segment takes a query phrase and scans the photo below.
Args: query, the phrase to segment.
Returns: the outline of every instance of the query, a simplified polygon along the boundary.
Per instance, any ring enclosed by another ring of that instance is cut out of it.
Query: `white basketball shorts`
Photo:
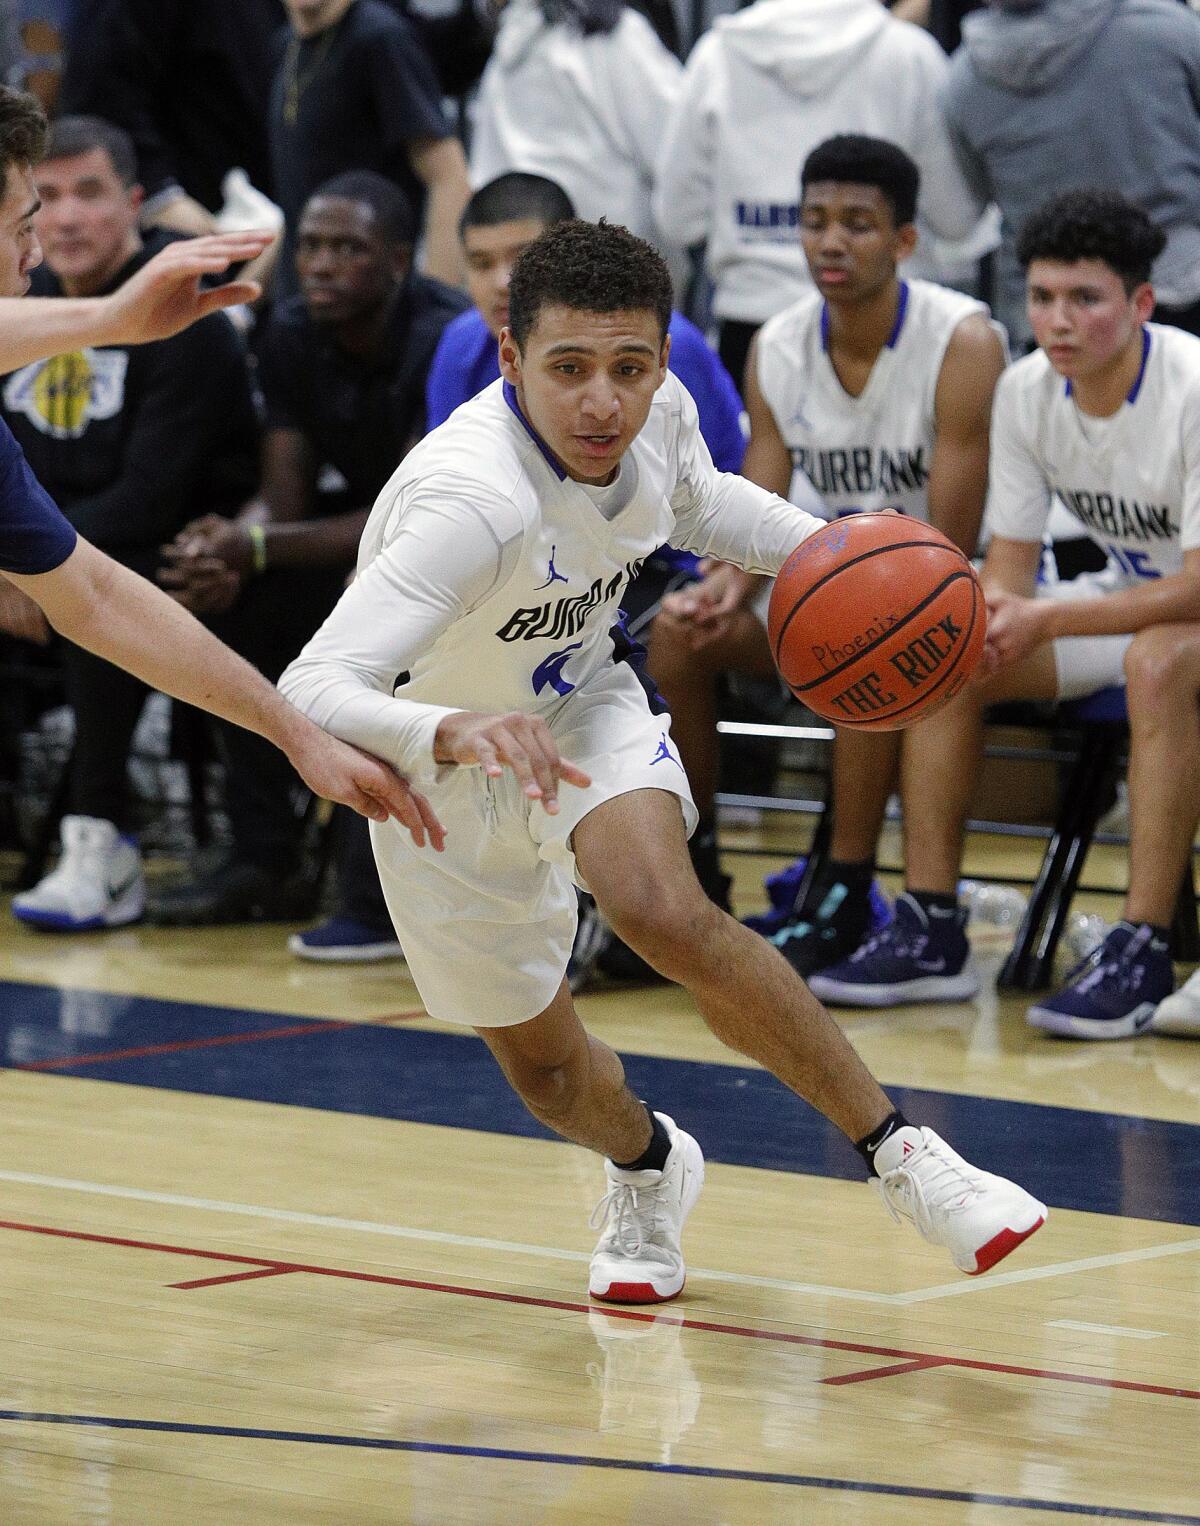
[[[607,800],[643,788],[660,788],[678,797],[689,837],[698,820],[687,779],[671,737],[669,714],[653,715],[641,684],[629,666],[617,662],[568,697],[549,723],[562,754],[592,777],[588,790],[561,785],[557,816],[525,797],[514,773],[490,780],[478,766],[449,769],[426,793],[448,833],[444,854],[415,847],[406,829],[394,821],[370,824],[372,843],[388,908],[421,999],[431,1017],[475,1027],[517,1025],[548,1007],[564,977],[577,921],[575,884],[586,890],[576,868],[570,837],[583,817]]]

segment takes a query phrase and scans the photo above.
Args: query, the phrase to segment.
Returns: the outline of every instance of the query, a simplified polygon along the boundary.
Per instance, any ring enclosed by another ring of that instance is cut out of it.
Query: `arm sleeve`
[[[157,544],[183,525],[195,501],[197,479],[211,479],[214,461],[225,453],[231,440],[252,440],[253,407],[248,373],[238,337],[225,317],[217,314],[183,334],[154,346],[146,382],[125,440],[120,475],[108,488],[70,504],[70,518],[80,533],[106,550]]]
[[[670,538],[671,545],[735,564],[748,572],[774,576],[796,547],[816,531],[825,527],[825,520],[770,493],[739,476],[717,471],[698,428],[695,407],[688,395],[680,388],[684,406],[681,422],[677,485],[670,499],[677,526]],[[807,490],[814,510],[821,505],[814,489]]]
[[[656,223],[666,237],[686,248],[708,239],[712,220],[712,168],[714,155],[711,115],[707,105],[710,94],[712,43],[711,35],[699,40],[684,71],[682,83],[671,114],[662,126],[652,207]]]
[[[35,477],[8,425],[0,421],[0,571],[32,576],[49,572],[63,563],[76,547],[77,534]]]
[[[432,748],[439,722],[455,709],[392,696],[398,676],[411,670],[450,625],[477,605],[502,582],[512,564],[509,553],[520,535],[497,535],[495,506],[485,503],[472,483],[460,488],[440,477],[423,482],[419,496],[406,506],[393,538],[347,589],[328,619],[283,675],[279,686],[285,697],[326,731],[387,761],[412,780],[428,783],[438,776]]]
[[[989,481],[985,512],[985,532],[990,536],[1017,541],[1040,542],[1046,529],[1051,505],[1051,486],[1035,456],[1027,431],[1022,425],[1015,387],[1012,383],[1013,372],[1009,371],[1000,379],[993,404],[990,443]]]
[[[379,35],[362,57],[367,86],[375,102],[385,157],[407,162],[407,149],[411,140],[423,138],[443,139],[451,135],[443,109],[441,93],[434,66],[417,32],[409,23],[397,18],[397,24]]]

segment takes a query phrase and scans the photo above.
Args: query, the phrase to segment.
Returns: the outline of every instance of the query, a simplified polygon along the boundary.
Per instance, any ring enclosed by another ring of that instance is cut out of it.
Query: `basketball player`
[[[1147,321],[1156,301],[1148,273],[1166,240],[1141,209],[1114,193],[1081,191],[1061,195],[1035,211],[1019,233],[1017,253],[1026,272],[1028,315],[1040,349],[1011,367],[997,387],[987,519],[992,536],[983,573],[989,601],[988,649],[994,676],[968,690],[909,737],[914,775],[925,782],[919,829],[908,841],[908,874],[950,898],[957,880],[967,802],[980,757],[983,709],[997,700],[1070,698],[1125,683],[1130,728],[1130,867],[1123,919],[1058,992],[1031,1008],[1027,1019],[1035,1027],[1068,1037],[1117,1040],[1156,1026],[1200,1034],[1196,1000],[1166,1003],[1174,982],[1166,932],[1183,874],[1189,874],[1200,800],[1200,338]],[[1107,571],[1055,586],[1054,597],[1034,597],[1043,535],[1054,494],[1110,557]],[[815,978],[828,999],[873,1003],[917,963],[914,951],[867,946],[850,961]]]
[[[291,708],[261,675],[230,651],[171,599],[79,537],[34,477],[8,427],[0,421],[0,630],[35,640],[45,639],[47,621],[68,638],[138,675],[154,687],[258,732],[282,748],[312,790],[380,820],[394,815],[421,839],[441,843],[441,828],[426,801],[379,763],[342,746],[331,752],[330,739]],[[0,85],[0,365],[6,370],[84,343],[144,342],[169,336],[209,312],[258,296],[257,287],[237,282],[215,291],[201,291],[198,281],[261,253],[271,236],[254,234],[213,237],[170,246],[110,298],[29,302],[28,315],[2,299],[21,297],[42,254],[31,219],[39,206],[31,172],[45,142],[46,120],[33,97]]]
[[[1042,1223],[1045,1209],[1017,1186],[973,1169],[928,1129],[913,1128],[895,1111],[837,1027],[778,953],[704,897],[686,852],[696,813],[662,705],[640,684],[629,646],[615,625],[622,592],[645,556],[665,540],[769,574],[821,522],[739,477],[717,472],[699,434],[695,404],[668,368],[671,282],[661,255],[623,228],[572,220],[545,230],[516,260],[500,347],[501,379],[459,409],[407,456],[375,504],[361,543],[358,578],[280,684],[300,708],[344,739],[380,752],[423,785],[449,829],[445,856],[428,855],[386,827],[372,831],[385,897],[429,1014],[476,1028],[531,1113],[559,1135],[606,1156],[605,1225],[590,1268],[593,1297],[653,1303],[676,1296],[685,1282],[680,1230],[701,1186],[704,1159],[694,1139],[629,1092],[619,1057],[583,1029],[564,978],[576,920],[573,880],[590,890],[619,935],[664,975],[687,986],[716,1035],[767,1067],[856,1141],[887,1202],[970,1271],[984,1270]]]
[[[816,289],[766,323],[753,341],[745,381],[752,435],[742,472],[759,485],[784,496],[794,471],[805,492],[819,492],[830,515],[891,509],[932,522],[970,556],[976,547],[986,491],[989,411],[996,382],[1005,364],[1004,343],[981,302],[929,282],[899,280],[897,267],[916,247],[917,166],[901,148],[876,138],[847,134],[816,146],[802,167],[800,237]],[[732,566],[716,566],[701,583],[668,597],[652,631],[648,665],[671,709],[674,729],[701,815],[699,833],[715,838],[715,797],[718,755],[716,696],[718,676],[727,668],[767,677],[774,671],[764,623],[765,585]],[[899,769],[907,829],[921,830],[921,784],[907,765],[905,734],[838,730],[833,750],[831,859],[775,942],[795,969],[806,977],[853,954],[868,931],[877,840]],[[897,907],[897,926],[929,936],[938,947],[905,995],[920,1000],[960,1000],[976,993],[962,916],[951,898],[912,878]]]

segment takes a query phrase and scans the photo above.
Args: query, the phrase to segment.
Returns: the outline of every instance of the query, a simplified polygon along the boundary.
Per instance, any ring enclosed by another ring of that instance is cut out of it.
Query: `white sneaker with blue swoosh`
[[[112,821],[80,815],[67,815],[61,824],[62,852],[58,866],[30,890],[15,896],[11,905],[14,917],[30,926],[52,931],[70,932],[122,926],[140,920],[144,912],[145,890],[140,853],[132,840],[121,835]]]

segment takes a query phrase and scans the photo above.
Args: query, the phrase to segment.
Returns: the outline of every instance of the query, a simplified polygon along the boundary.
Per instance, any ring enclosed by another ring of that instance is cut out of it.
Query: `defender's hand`
[[[444,849],[445,831],[426,796],[415,790],[388,765],[314,727],[305,729],[300,739],[287,750],[291,762],[311,791],[323,797],[346,805],[378,823],[393,817],[409,830],[416,847],[424,847],[427,839],[438,853]]]
[[[557,793],[559,780],[583,789],[591,786],[591,777],[562,757],[544,719],[517,711],[502,716],[463,711],[454,713],[441,720],[435,737],[434,756],[439,763],[480,764],[489,777],[499,777],[507,766],[516,774],[527,797],[540,800],[548,814],[558,813]]]

